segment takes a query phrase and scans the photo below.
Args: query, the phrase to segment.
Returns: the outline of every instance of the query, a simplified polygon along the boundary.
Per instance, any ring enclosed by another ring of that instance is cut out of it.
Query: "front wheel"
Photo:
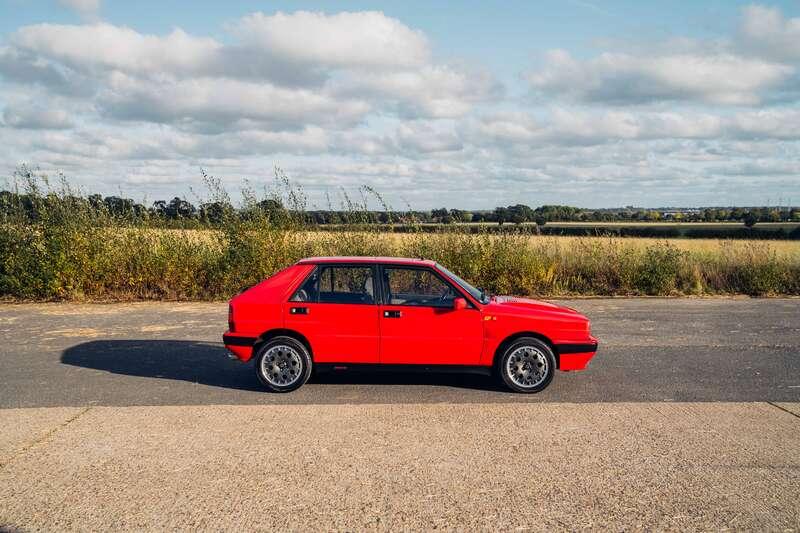
[[[550,383],[555,371],[555,359],[552,349],[545,343],[538,339],[530,337],[518,338],[506,348],[498,362],[497,371],[504,384],[515,392],[532,393],[543,391]]]
[[[312,361],[308,350],[302,343],[291,337],[280,336],[270,340],[258,349],[255,359],[255,369],[257,377],[268,389],[274,392],[287,392],[295,390],[301,386],[309,379],[312,369]]]

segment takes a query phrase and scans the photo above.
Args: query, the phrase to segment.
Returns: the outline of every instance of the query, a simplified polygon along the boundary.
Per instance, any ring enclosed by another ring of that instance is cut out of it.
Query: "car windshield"
[[[466,291],[473,297],[484,304],[489,303],[489,295],[484,290],[476,288],[469,283],[447,269],[440,264],[437,263],[438,269],[449,277],[453,281]]]

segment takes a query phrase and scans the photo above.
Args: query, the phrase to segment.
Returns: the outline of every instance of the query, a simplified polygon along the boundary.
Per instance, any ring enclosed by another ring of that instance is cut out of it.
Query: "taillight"
[[[235,328],[233,311],[233,307],[230,303],[229,305],[228,312],[228,328],[230,332],[235,332]]]

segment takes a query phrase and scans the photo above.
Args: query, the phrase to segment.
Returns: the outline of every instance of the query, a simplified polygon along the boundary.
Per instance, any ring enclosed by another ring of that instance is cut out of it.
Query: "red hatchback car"
[[[314,370],[344,370],[353,368],[445,370],[496,374],[511,390],[528,393],[541,391],[550,383],[556,369],[564,371],[584,369],[597,350],[597,341],[590,333],[590,320],[573,309],[535,300],[503,296],[489,296],[432,260],[380,257],[321,257],[304,259],[234,297],[229,304],[229,329],[223,336],[225,347],[243,362],[254,358],[257,377],[270,390],[280,392],[295,390],[306,382]]]

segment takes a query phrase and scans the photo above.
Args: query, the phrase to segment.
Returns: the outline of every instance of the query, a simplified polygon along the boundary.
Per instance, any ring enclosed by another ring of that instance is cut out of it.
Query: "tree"
[[[494,213],[494,217],[500,226],[509,219],[509,214],[507,208],[503,207],[496,207]]]
[[[269,213],[285,209],[282,203],[279,199],[272,198],[259,201],[258,206],[264,211]]]
[[[753,227],[756,223],[757,223],[758,219],[755,214],[751,212],[747,212],[747,213],[743,218],[744,225],[749,228]]]
[[[451,209],[449,213],[451,218],[455,222],[468,222],[472,221],[473,217],[472,213],[465,211],[457,209]]]
[[[433,209],[431,212],[431,217],[434,221],[446,224],[452,223],[453,219],[448,208],[441,208],[439,209]]]
[[[199,210],[199,218],[205,223],[217,225],[221,223],[228,217],[233,215],[234,211],[233,206],[226,202],[216,201],[201,204]]]
[[[189,202],[178,197],[174,197],[168,204],[164,200],[154,202],[153,209],[157,215],[170,219],[189,218],[194,218],[197,209]]]
[[[516,224],[520,224],[526,222],[532,221],[534,217],[534,213],[532,209],[528,206],[523,204],[516,204],[507,208],[511,222]]]

